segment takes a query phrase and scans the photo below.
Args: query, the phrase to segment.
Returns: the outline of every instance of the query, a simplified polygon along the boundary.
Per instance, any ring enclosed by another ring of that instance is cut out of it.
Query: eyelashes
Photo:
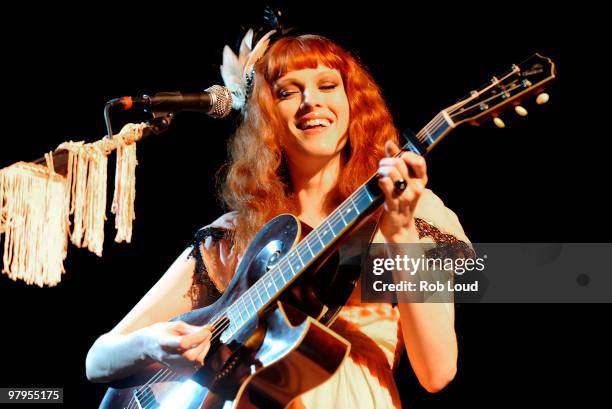
[[[286,99],[292,96],[292,95],[301,94],[302,91],[298,89],[294,89],[291,88],[287,89],[282,89],[278,91],[278,98],[282,99]],[[339,84],[333,83],[327,83],[329,84],[324,84],[319,86],[318,89],[325,92],[328,92],[336,90],[338,88]]]

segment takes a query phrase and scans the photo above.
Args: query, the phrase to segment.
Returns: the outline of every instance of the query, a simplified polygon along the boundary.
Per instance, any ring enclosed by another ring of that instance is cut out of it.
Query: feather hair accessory
[[[253,46],[253,30],[249,29],[241,42],[238,55],[234,54],[230,47],[226,45],[223,50],[223,61],[220,68],[222,77],[225,85],[232,94],[232,107],[237,110],[241,109],[245,106],[246,102],[249,97],[252,90],[254,70],[254,65],[264,54],[270,42],[270,38],[277,30],[272,30],[267,33]]]

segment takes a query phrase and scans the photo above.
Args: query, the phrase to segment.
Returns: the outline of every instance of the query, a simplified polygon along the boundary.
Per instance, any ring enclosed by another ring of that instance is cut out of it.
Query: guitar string
[[[169,369],[162,369],[158,371],[157,375],[162,374],[162,375],[157,377],[153,382],[149,381],[139,389],[137,393],[142,392],[146,388],[147,388],[150,383],[159,383],[167,381],[171,376],[173,372]],[[153,401],[155,401],[155,397],[151,391],[151,394],[143,400],[136,403],[138,403],[143,409],[147,405]]]
[[[134,403],[134,405],[139,404],[139,402],[132,402],[136,399],[138,399],[137,395],[138,393],[142,393],[142,391],[148,387],[148,385],[154,382],[158,382],[159,378],[164,375],[163,374],[166,369],[160,369],[156,374],[143,385],[140,386],[132,396],[130,403]],[[132,407],[128,407],[128,409],[132,409]]]
[[[499,98],[503,98],[503,94],[497,94],[499,95],[494,95],[488,98],[483,101],[481,101],[476,104],[464,108],[464,111],[466,111],[480,107],[480,105],[484,104],[494,99]],[[504,92],[513,91],[518,88],[522,87],[522,85],[520,84],[505,90],[506,91]],[[454,117],[459,115],[456,113],[449,113],[449,116]],[[455,111],[459,110],[461,108],[457,108]]]
[[[181,377],[182,376],[175,373],[175,372],[169,369],[166,369],[165,372],[166,372],[164,376],[154,382],[158,383],[167,382],[171,382]],[[154,394],[151,391],[151,393],[147,398],[143,400],[140,404],[143,409],[146,409],[148,405],[156,402],[156,398]],[[177,376],[173,378],[173,375]]]
[[[445,118],[439,112],[423,129],[416,134],[417,139],[422,143],[426,143],[426,138],[422,135],[426,134],[430,135],[437,130],[442,123],[446,122]]]
[[[151,384],[154,383],[173,381],[181,377],[182,375],[177,374],[169,368],[164,368],[159,370],[156,374],[137,390],[137,394],[141,392],[147,387]],[[226,320],[220,327],[220,332],[223,332],[227,328],[229,321]],[[215,341],[212,339],[211,343]],[[134,398],[132,396],[132,401]]]

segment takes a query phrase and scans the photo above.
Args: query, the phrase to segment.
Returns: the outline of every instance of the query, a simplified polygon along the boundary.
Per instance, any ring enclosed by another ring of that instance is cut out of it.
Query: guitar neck
[[[265,274],[252,286],[239,297],[234,304],[225,311],[230,323],[229,328],[222,334],[222,340],[231,338],[241,326],[262,311],[270,304],[299,277],[301,273],[321,256],[345,237],[364,219],[373,213],[383,202],[383,195],[377,183],[378,175],[373,175],[328,216],[321,224],[314,229],[289,253],[273,268]],[[455,126],[445,111],[442,111],[415,135],[404,135],[409,140],[402,149],[425,155]]]

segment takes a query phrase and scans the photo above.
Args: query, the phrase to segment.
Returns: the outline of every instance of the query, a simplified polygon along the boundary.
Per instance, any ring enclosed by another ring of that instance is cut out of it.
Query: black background
[[[528,118],[505,114],[507,128],[500,131],[490,124],[477,128],[463,126],[448,136],[428,158],[430,186],[458,216],[473,242],[610,242],[606,179],[610,143],[605,113],[605,47],[603,13],[585,3],[565,9],[558,5],[509,2],[479,5],[418,3],[403,6],[379,1],[361,5],[318,2],[284,5],[287,20],[304,31],[327,35],[356,53],[381,85],[399,128],[419,129],[442,109],[538,50],[556,61],[559,77],[550,89],[551,103],[541,107],[527,102]],[[3,13],[3,129],[0,147],[0,169],[19,160],[33,160],[67,140],[95,141],[105,134],[102,112],[105,101],[118,96],[177,90],[196,91],[220,82],[219,67],[224,43],[235,48],[246,27],[260,25],[262,5],[227,3],[217,6],[181,7],[177,4],[133,7],[97,4],[79,7],[39,6]],[[225,159],[227,140],[235,126],[235,120],[218,121],[199,114],[179,114],[168,133],[138,145],[136,218],[132,244],[114,244],[113,217],[109,210],[103,258],[71,246],[65,264],[67,272],[57,287],[40,289],[0,276],[1,387],[64,387],[65,407],[96,408],[106,387],[89,383],[83,371],[86,352],[98,335],[111,329],[165,271],[198,229],[222,213],[214,194],[214,174]],[[604,399],[601,385],[607,376],[610,354],[604,329],[609,321],[609,304],[490,304],[457,306],[457,327],[460,349],[458,377],[442,392],[433,396],[421,389],[405,364],[398,377],[405,405],[415,408],[461,405],[480,407],[508,404],[562,404],[574,399],[584,404]],[[146,114],[114,114],[115,130],[127,122],[147,120]],[[115,170],[110,160],[109,182]]]

